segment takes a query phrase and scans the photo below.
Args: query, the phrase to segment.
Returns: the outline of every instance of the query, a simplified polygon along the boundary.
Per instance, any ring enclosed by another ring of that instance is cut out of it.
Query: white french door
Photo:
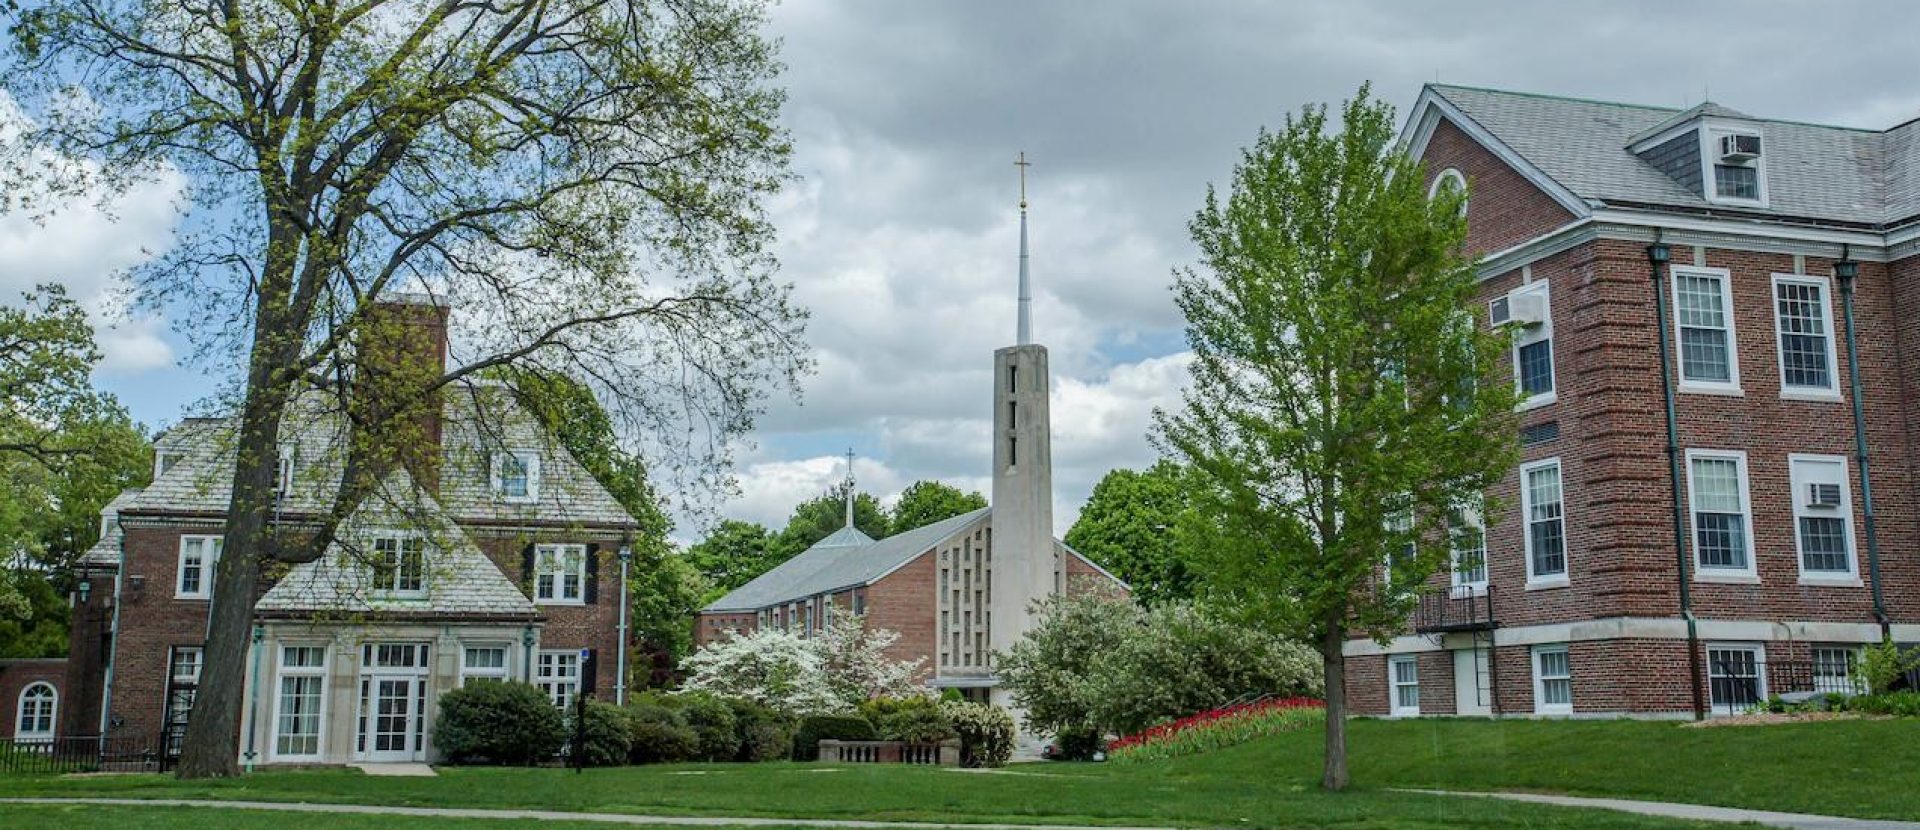
[[[428,660],[428,646],[424,644],[368,644],[363,646],[359,698],[359,715],[357,723],[356,755],[361,760],[376,762],[423,761]]]

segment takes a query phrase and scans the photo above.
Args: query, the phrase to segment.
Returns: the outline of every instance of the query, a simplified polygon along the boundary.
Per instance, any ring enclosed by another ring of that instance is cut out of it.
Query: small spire
[[[847,463],[845,507],[845,527],[854,528],[855,482],[853,468],[854,452],[850,447],[846,453]]]
[[[1018,155],[1015,164],[1019,171],[1020,185],[1020,236],[1019,249],[1017,345],[1031,344],[1031,298],[1028,245],[1026,179],[1027,168],[1031,166],[1021,151]]]

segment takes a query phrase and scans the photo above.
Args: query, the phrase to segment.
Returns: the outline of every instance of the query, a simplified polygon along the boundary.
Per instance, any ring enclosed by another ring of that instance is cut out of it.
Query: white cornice
[[[1516,245],[1484,255],[1477,264],[1478,278],[1484,281],[1599,238],[1651,243],[1656,238],[1673,245],[1687,245],[1838,258],[1844,246],[1849,256],[1858,261],[1885,262],[1920,254],[1920,225],[1889,233],[1785,225],[1760,221],[1695,217],[1648,211],[1600,207],[1587,218],[1579,219]]]

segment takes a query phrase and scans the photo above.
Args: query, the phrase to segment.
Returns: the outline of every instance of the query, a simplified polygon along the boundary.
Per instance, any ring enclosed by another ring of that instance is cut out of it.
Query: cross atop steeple
[[[1015,165],[1019,169],[1020,189],[1020,201],[1019,205],[1022,210],[1027,209],[1026,184],[1026,168],[1032,166],[1030,162],[1026,161],[1024,155],[1024,150],[1018,154]]]
[[[1026,160],[1023,151],[1018,154],[1015,164],[1019,171],[1020,185],[1020,245],[1019,249],[1017,345],[1031,344],[1031,296],[1029,264],[1027,221],[1026,174],[1031,163]]]

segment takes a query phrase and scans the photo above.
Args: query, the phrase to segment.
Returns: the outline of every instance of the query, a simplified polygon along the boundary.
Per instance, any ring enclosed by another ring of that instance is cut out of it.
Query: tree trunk
[[[1323,668],[1326,723],[1322,786],[1327,791],[1342,791],[1349,783],[1347,761],[1344,644],[1346,640],[1344,626],[1329,624],[1318,645],[1323,661]]]

